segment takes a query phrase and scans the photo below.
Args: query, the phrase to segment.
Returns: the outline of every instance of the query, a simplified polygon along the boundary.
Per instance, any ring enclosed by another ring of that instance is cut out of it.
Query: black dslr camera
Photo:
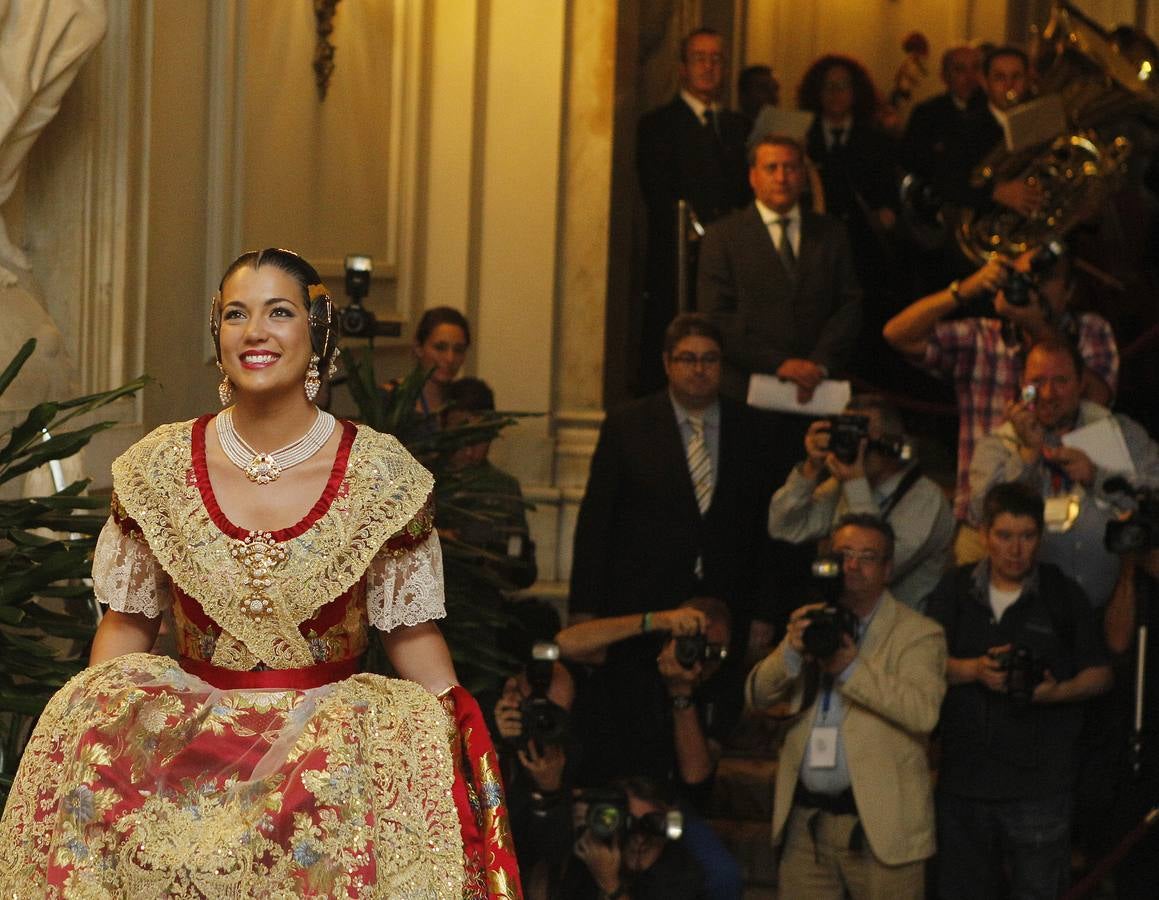
[[[910,461],[913,455],[911,446],[903,437],[894,435],[884,435],[878,439],[869,439],[869,416],[857,414],[843,414],[828,417],[829,431],[829,439],[828,448],[843,464],[850,465],[856,460],[860,444],[863,439],[867,439],[867,450],[873,450],[885,456],[904,461]]]
[[[554,664],[559,658],[559,646],[549,642],[537,642],[532,649],[532,656],[525,669],[527,679],[531,688],[531,694],[520,703],[522,729],[518,742],[523,749],[533,740],[540,749],[549,745],[564,745],[568,739],[570,723],[568,712],[546,697],[552,678]]]
[[[1010,271],[1003,291],[1007,302],[1013,307],[1025,307],[1029,305],[1032,291],[1038,287],[1043,277],[1051,271],[1057,261],[1065,252],[1065,246],[1058,240],[1052,240],[1039,247],[1030,258],[1028,272]]]
[[[338,323],[341,334],[346,337],[365,338],[372,338],[376,336],[400,336],[402,326],[397,322],[379,322],[372,311],[365,308],[361,303],[369,294],[373,268],[372,258],[367,255],[352,254],[345,257],[345,289],[350,301],[348,305],[338,311]]]
[[[1007,676],[1007,693],[1012,702],[1021,705],[1030,704],[1035,688],[1042,682],[1046,667],[1044,661],[1036,655],[1032,649],[1024,645],[1016,644],[1010,650],[991,656],[1001,667]]]
[[[628,798],[624,792],[615,788],[588,788],[576,795],[576,802],[587,805],[580,831],[589,830],[594,837],[604,843],[609,844],[630,834],[639,834],[663,837],[669,840],[680,839],[683,829],[683,817],[678,810],[652,812],[640,817],[634,817],[629,813]]]
[[[706,634],[701,633],[689,636],[675,637],[674,653],[677,661],[686,669],[692,669],[699,662],[723,661],[728,656],[728,649],[725,645],[709,643]]]
[[[1121,493],[1135,498],[1137,506],[1128,518],[1120,520],[1112,520],[1107,523],[1104,536],[1105,547],[1110,553],[1120,554],[1136,551],[1144,551],[1159,547],[1159,490],[1148,486],[1135,487],[1120,475],[1106,480],[1103,488],[1110,493]]]
[[[807,653],[818,659],[825,659],[833,655],[841,647],[843,635],[849,635],[851,639],[856,640],[859,624],[857,617],[847,608],[838,604],[832,604],[819,608],[810,610],[805,617],[810,621],[802,636],[802,640]]]
[[[864,415],[850,414],[842,414],[828,417],[829,431],[828,449],[844,464],[849,465],[856,460],[861,441],[868,438],[869,417]]]
[[[811,610],[806,614],[809,624],[801,636],[806,652],[818,659],[824,659],[833,655],[841,646],[843,633],[856,640],[859,624],[856,615],[838,602],[843,588],[843,560],[839,555],[818,557],[811,565],[814,601],[825,603],[823,607]]]

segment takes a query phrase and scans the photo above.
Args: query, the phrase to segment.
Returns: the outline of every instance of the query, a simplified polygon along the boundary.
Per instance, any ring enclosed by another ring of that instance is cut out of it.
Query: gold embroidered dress
[[[248,532],[226,520],[215,499],[205,463],[206,418],[159,428],[114,462],[114,511],[98,542],[93,573],[96,596],[115,610],[155,615],[172,606],[180,660],[138,653],[118,657],[83,671],[52,698],[29,744],[0,825],[0,896],[89,898],[232,897],[462,897],[464,892],[464,851],[453,769],[454,724],[435,697],[410,682],[357,673],[371,625],[383,630],[444,616],[440,552],[431,521],[432,476],[391,437],[346,423],[327,489],[304,519],[290,529]]]

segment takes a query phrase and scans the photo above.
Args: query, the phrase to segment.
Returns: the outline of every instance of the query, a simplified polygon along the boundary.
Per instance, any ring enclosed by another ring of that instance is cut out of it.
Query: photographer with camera
[[[832,552],[842,560],[842,585],[836,604],[809,603],[792,612],[784,641],[749,674],[745,693],[749,706],[761,709],[788,700],[795,714],[780,754],[774,798],[773,841],[782,846],[778,888],[780,896],[795,898],[877,898],[922,900],[924,896],[924,861],[934,853],[934,820],[927,745],[945,689],[945,641],[939,625],[898,602],[888,589],[895,538],[889,525],[870,515],[858,514],[841,519],[833,533]]]
[[[731,677],[736,666],[726,667],[731,635],[731,618],[727,604],[715,597],[694,597],[675,609],[584,621],[566,628],[556,636],[563,659],[591,666],[576,698],[576,733],[582,745],[582,760],[576,781],[585,786],[603,786],[618,777],[644,776],[671,786],[685,815],[685,843],[704,868],[712,897],[740,897],[741,875],[736,862],[703,820],[723,742],[736,723],[740,711],[739,675]]]
[[[572,808],[577,834],[573,858],[584,865],[569,864],[565,869],[558,897],[562,900],[705,900],[722,896],[706,887],[703,870],[681,840],[683,820],[658,783],[646,778],[631,778],[615,781],[612,787],[580,791]]]
[[[895,551],[889,588],[900,602],[920,611],[922,602],[948,566],[954,523],[942,489],[922,473],[918,463],[910,458],[903,434],[904,425],[897,410],[876,395],[855,396],[842,415],[812,422],[805,436],[806,460],[793,468],[784,484],[774,494],[769,507],[768,530],[772,538],[799,544],[827,537],[836,522],[849,513],[872,514],[890,523],[895,533]]]
[[[1094,613],[1080,586],[1053,565],[1037,561],[1044,521],[1044,504],[1036,489],[1017,481],[995,485],[984,499],[982,525],[987,554],[982,561],[949,572],[929,599],[928,613],[944,626],[949,650],[946,673],[949,685],[941,715],[941,758],[937,789],[939,896],[945,900],[984,900],[1001,896],[1053,898],[1065,889],[1069,874],[1072,788],[1084,715],[1083,701],[1108,691],[1112,678]],[[1009,894],[1001,893],[1002,868],[1009,869]]]
[[[883,332],[888,343],[915,365],[951,382],[957,398],[959,425],[955,517],[960,524],[954,552],[959,564],[978,560],[984,553],[976,531],[968,523],[970,465],[977,442],[1003,422],[1008,404],[1017,399],[1025,356],[1032,344],[1051,338],[1064,338],[1076,346],[1083,361],[1082,397],[1100,403],[1109,403],[1117,386],[1119,355],[1111,325],[1095,313],[1073,314],[1077,290],[1072,259],[1055,244],[1027,251],[1012,262],[996,256],[967,278],[912,303],[887,323]]]
[[[497,749],[510,812],[509,819],[523,880],[529,897],[538,894],[553,867],[571,852],[571,770],[575,752],[569,716],[575,696],[575,683],[567,669],[558,660],[558,646],[542,641],[533,646],[530,658],[521,674],[508,678],[494,707],[494,731],[500,738]]]
[[[975,524],[981,519],[984,499],[993,484],[1016,481],[1033,486],[1045,499],[1046,530],[1042,537],[1041,560],[1053,563],[1081,585],[1093,607],[1103,609],[1118,577],[1119,558],[1105,550],[1103,538],[1107,523],[1118,516],[1118,508],[1105,485],[1113,473],[1077,446],[1070,445],[1073,433],[1104,435],[1094,446],[1120,443],[1126,450],[1133,473],[1129,478],[1141,485],[1159,485],[1159,447],[1139,424],[1100,405],[1083,399],[1083,359],[1071,345],[1056,339],[1035,344],[1028,353],[1022,380],[1023,397],[1005,408],[1006,423],[978,442],[969,471],[970,519]]]

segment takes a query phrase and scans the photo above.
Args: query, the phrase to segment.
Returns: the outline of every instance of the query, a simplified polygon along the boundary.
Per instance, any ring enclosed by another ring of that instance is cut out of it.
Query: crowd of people
[[[1037,249],[971,266],[947,242],[922,244],[897,200],[900,173],[914,173],[943,201],[1032,215],[1044,200],[1038,185],[972,178],[1034,75],[1017,47],[950,47],[941,58],[945,94],[909,109],[929,48],[916,33],[888,104],[858,60],[827,53],[804,73],[796,104],[814,115],[805,134],[758,133],[763,108],[780,103],[780,84],[767,65],[741,72],[742,113],[722,106],[725,40],[701,28],[680,43],[678,95],[640,120],[636,159],[649,222],[639,398],[604,418],[575,526],[566,623],[547,604],[516,600],[506,648],[521,665],[479,706],[462,688],[435,620],[445,615],[441,543],[471,548],[490,588],[474,600],[496,608],[537,576],[519,482],[487,460],[496,401],[484,381],[459,377],[471,343],[468,319],[450,307],[428,309],[415,331],[413,376],[382,387],[384,404],[409,383],[406,416],[416,448],[458,434],[443,470],[476,505],[434,511],[430,473],[395,440],[317,408],[336,354],[333,304],[313,266],[287,250],[246,253],[227,269],[210,311],[224,411],[156,430],[115,463],[112,514],[95,551],[94,590],[106,606],[87,670],[54,698],[32,737],[0,826],[0,881],[6,896],[43,883],[62,896],[257,896],[273,882],[298,895],[520,897],[574,900],[741,898],[743,868],[710,822],[718,764],[739,722],[767,716],[780,724],[771,827],[781,898],[1056,898],[1068,889],[1077,853],[1090,867],[1159,804],[1157,640],[1143,625],[1159,570],[1159,445],[1139,422],[1114,409],[1122,362],[1112,324],[1086,306],[1076,255]],[[959,423],[953,476],[926,469],[910,433],[918,371],[946,386]],[[748,405],[751,376],[779,378],[803,406],[827,380],[852,376],[859,388],[840,412],[820,418]],[[1113,874],[1118,898],[1154,897],[1159,889],[1159,837],[1142,829]],[[673,206],[682,199],[706,231],[690,260],[693,311],[677,313]],[[360,673],[372,626],[402,681]],[[164,612],[173,615],[179,663],[149,654]]]
[[[944,94],[909,108],[929,48],[919,34],[906,37],[907,61],[887,102],[860,62],[829,53],[808,68],[796,96],[813,123],[801,136],[759,130],[782,90],[770,66],[752,66],[739,75],[740,113],[722,105],[727,48],[720,34],[700,28],[681,42],[678,95],[639,121],[636,164],[649,221],[638,399],[606,414],[576,523],[567,623],[543,623],[537,635],[555,655],[539,689],[515,675],[493,706],[523,863],[530,892],[549,897],[741,897],[743,880],[735,858],[708,824],[717,765],[739,720],[767,715],[781,723],[772,818],[780,897],[1055,898],[1120,842],[1159,801],[1159,706],[1148,684],[1141,730],[1133,725],[1135,647],[1158,560],[1159,446],[1140,423],[1114,409],[1121,358],[1112,324],[1091,307],[1078,254],[1066,248],[970,263],[951,240],[932,241],[899,200],[899,180],[911,173],[937,201],[1031,217],[1046,200],[1038,184],[976,176],[977,165],[1004,138],[1007,112],[1028,97],[1035,74],[1020,47],[956,45],[942,55]],[[817,417],[747,405],[752,375],[785,381],[805,405],[827,379],[852,378],[857,390],[840,414]],[[1159,889],[1155,835],[1126,850],[1112,878],[1118,897],[1153,897]],[[931,441],[913,439],[916,399],[939,401],[959,426],[941,469],[918,458]],[[689,278],[675,277],[676,201],[686,201],[705,234],[688,252]],[[660,813],[683,822],[679,840],[661,826]]]

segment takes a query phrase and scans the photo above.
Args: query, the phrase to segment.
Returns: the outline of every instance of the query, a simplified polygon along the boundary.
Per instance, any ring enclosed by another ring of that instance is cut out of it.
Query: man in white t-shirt
[[[1070,870],[1071,792],[1085,700],[1109,690],[1112,676],[1092,609],[1079,585],[1051,564],[1037,561],[1044,520],[1042,497],[1032,486],[1014,481],[993,486],[983,503],[983,535],[988,555],[977,564],[962,566],[947,575],[929,598],[927,613],[944,627],[948,649],[946,695],[941,712],[942,754],[936,795],[940,898],[968,900],[1001,896],[1002,871],[1009,871],[1010,897],[1055,897],[1063,892]]]

